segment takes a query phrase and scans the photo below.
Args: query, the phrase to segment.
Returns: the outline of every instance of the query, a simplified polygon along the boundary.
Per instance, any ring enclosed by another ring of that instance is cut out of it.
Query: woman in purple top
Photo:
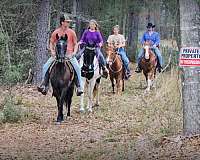
[[[85,30],[79,42],[78,41],[79,46],[81,44],[95,44],[96,48],[96,56],[100,58],[98,60],[103,70],[103,74],[105,78],[107,77],[108,73],[108,71],[106,67],[106,62],[103,55],[101,51],[101,48],[103,44],[103,39],[100,32],[99,31],[97,22],[94,20],[90,20],[89,24],[88,29]],[[78,52],[76,56],[78,60],[81,56],[85,49],[84,47],[83,49],[82,49]]]

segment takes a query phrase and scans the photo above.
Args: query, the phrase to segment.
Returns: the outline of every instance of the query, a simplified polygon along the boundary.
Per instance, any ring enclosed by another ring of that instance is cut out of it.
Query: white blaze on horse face
[[[145,54],[145,59],[149,59],[149,46],[144,46]]]
[[[110,55],[111,55],[109,51],[108,54],[108,55],[106,59],[107,64],[111,65],[110,64],[111,62],[110,59]]]

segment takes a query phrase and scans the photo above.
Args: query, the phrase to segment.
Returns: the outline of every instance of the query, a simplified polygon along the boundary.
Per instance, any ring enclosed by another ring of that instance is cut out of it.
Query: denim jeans
[[[118,51],[119,55],[120,55],[125,68],[128,73],[130,73],[129,62],[129,60],[127,56],[124,48],[119,48]]]
[[[99,63],[100,63],[101,66],[105,66],[106,64],[105,58],[104,57],[102,53],[100,48],[98,47],[97,46],[95,53]],[[85,47],[81,49],[81,51],[80,49],[76,55],[76,58],[79,60],[84,52],[85,48]]]
[[[163,65],[163,61],[162,56],[160,50],[156,47],[157,48],[153,48],[154,53],[155,53],[158,58],[160,66],[162,67]],[[138,55],[137,60],[136,61],[138,65],[141,60],[144,53],[144,48],[141,48]]]
[[[81,70],[78,62],[75,56],[73,56],[69,59],[77,75],[78,80],[80,85],[80,88],[83,89],[83,86],[81,78]],[[45,75],[48,70],[50,66],[53,62],[55,59],[56,58],[50,57],[44,65],[43,68],[43,80],[45,76]]]

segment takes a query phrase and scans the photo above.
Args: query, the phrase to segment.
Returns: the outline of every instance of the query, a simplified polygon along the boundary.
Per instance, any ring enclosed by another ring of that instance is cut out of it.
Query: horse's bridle
[[[112,63],[110,64],[108,63],[109,68],[113,73],[117,73],[121,71],[123,66],[122,64],[120,68],[120,69],[116,71],[113,70],[111,66],[115,63],[116,60],[118,55],[119,55],[117,50],[116,52],[115,50],[116,54],[115,52],[115,57],[113,61],[113,58],[111,62],[109,58],[109,61],[107,61]],[[113,52],[114,52],[114,51],[113,50]],[[120,60],[121,60],[121,59],[120,58]]]
[[[87,49],[91,51],[95,51],[96,49],[96,47],[93,47],[85,46],[85,49]],[[98,67],[98,64],[96,68],[94,68],[94,71],[96,71]],[[95,64],[94,65],[95,67]]]

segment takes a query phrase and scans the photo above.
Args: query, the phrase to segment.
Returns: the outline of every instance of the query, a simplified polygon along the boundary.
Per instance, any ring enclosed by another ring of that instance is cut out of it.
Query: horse
[[[106,50],[106,54],[107,58],[106,59],[109,71],[110,78],[112,85],[113,95],[115,92],[115,87],[114,80],[116,81],[117,93],[119,96],[124,90],[124,82],[125,72],[122,61],[120,56],[117,52],[117,51],[114,47],[108,46],[107,46]]]
[[[95,44],[91,43],[89,43],[85,45],[85,49],[79,63],[80,63],[81,69],[81,77],[84,88],[85,91],[85,89],[86,83],[88,86],[88,91],[87,93],[88,97],[88,101],[87,108],[89,112],[92,112],[93,102],[93,100],[96,96],[96,106],[99,106],[99,89],[101,76],[100,71],[98,60],[95,53],[96,51]],[[84,106],[84,93],[83,93],[80,98],[80,112],[84,112],[85,111]]]
[[[70,110],[72,99],[74,87],[75,74],[72,65],[66,59],[67,39],[68,38],[66,34],[65,35],[64,37],[59,38],[58,33],[56,36],[57,40],[56,47],[55,46],[56,52],[56,59],[50,69],[50,80],[53,91],[52,96],[56,97],[58,110],[57,121],[59,123],[63,121],[64,121],[63,112],[63,105],[65,102],[67,110],[67,116],[70,116]]]
[[[149,92],[151,88],[153,85],[154,80],[156,75],[157,59],[157,58],[154,52],[152,51],[151,46],[151,42],[147,41],[146,41],[143,46],[145,52],[144,56],[141,60],[139,64],[141,68],[143,71],[143,73],[146,79],[147,85],[146,91]]]

